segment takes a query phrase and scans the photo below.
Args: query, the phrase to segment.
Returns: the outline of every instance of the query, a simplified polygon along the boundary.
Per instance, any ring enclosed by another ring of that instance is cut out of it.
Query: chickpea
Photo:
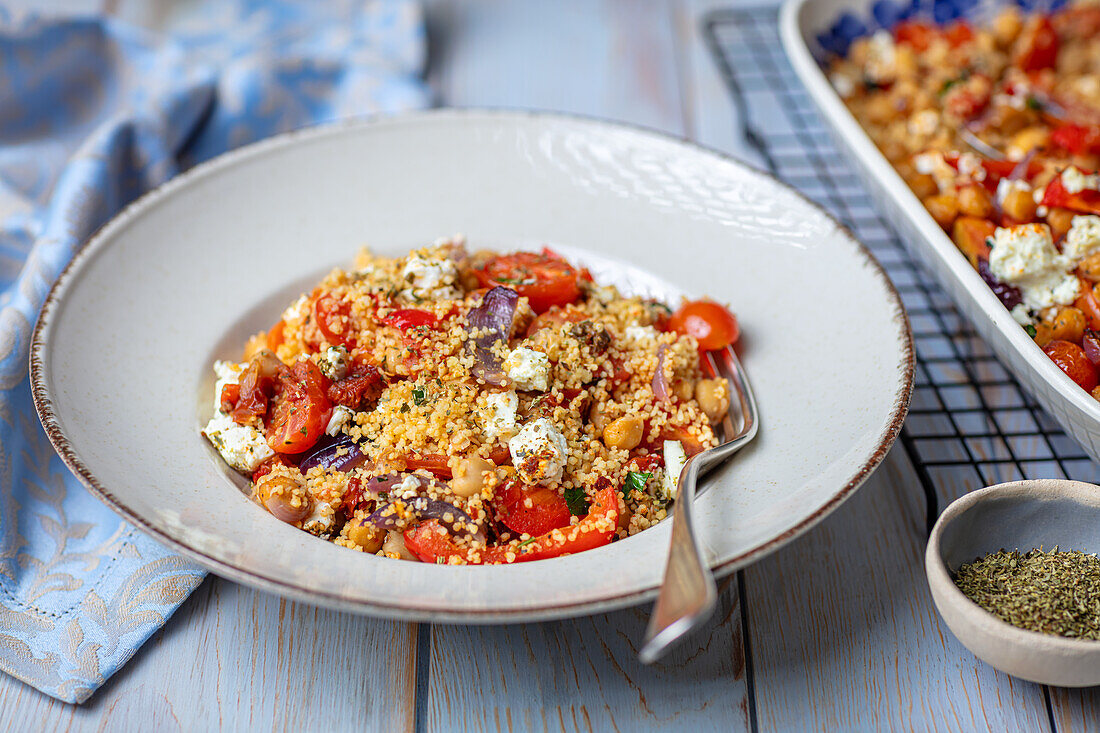
[[[452,491],[457,495],[465,498],[480,493],[484,486],[483,472],[495,470],[495,464],[475,455],[452,460],[452,470],[453,476],[451,483]]]
[[[961,214],[981,218],[989,218],[993,213],[994,209],[991,197],[984,187],[976,184],[962,187],[959,191],[958,198],[958,207]]]
[[[254,491],[256,496],[268,511],[283,522],[292,523],[300,521],[310,514],[311,508],[311,501],[301,482],[292,477],[280,474],[268,474],[257,481]]]
[[[940,226],[945,228],[949,228],[957,217],[959,212],[959,204],[955,197],[947,194],[939,194],[926,198],[923,202],[928,211]]]
[[[719,422],[728,414],[730,403],[729,383],[723,379],[704,379],[697,382],[695,397],[701,408],[713,425]]]
[[[1024,222],[1029,222],[1034,219],[1037,207],[1032,192],[1027,190],[1012,189],[1005,197],[1002,207],[1005,214],[1017,221]]]
[[[1022,28],[1023,23],[1019,10],[1014,7],[1010,7],[997,15],[992,24],[992,31],[997,43],[1000,48],[1005,49],[1012,45]]]
[[[365,520],[361,520],[352,525],[347,532],[347,536],[349,540],[359,546],[365,552],[375,554],[383,545],[386,535],[386,531],[365,522]]]
[[[695,390],[695,384],[693,380],[687,379],[677,381],[673,383],[673,392],[681,402],[686,402],[692,398]]]
[[[1079,274],[1084,278],[1092,282],[1100,282],[1100,252],[1098,252],[1087,256],[1081,261],[1078,267]]]
[[[933,176],[929,174],[924,174],[916,173],[906,181],[918,198],[925,199],[938,193],[938,187]]]
[[[1074,307],[1060,307],[1053,315],[1050,321],[1052,339],[1069,341],[1075,343],[1079,342],[1083,337],[1086,326],[1086,320],[1082,311]]]
[[[630,450],[636,447],[641,442],[643,430],[643,422],[641,418],[635,416],[619,417],[607,425],[603,431],[603,441],[608,448]]]
[[[1051,229],[1053,239],[1056,242],[1066,235],[1072,226],[1072,220],[1076,214],[1072,210],[1056,207],[1051,208],[1046,217],[1046,221]]]

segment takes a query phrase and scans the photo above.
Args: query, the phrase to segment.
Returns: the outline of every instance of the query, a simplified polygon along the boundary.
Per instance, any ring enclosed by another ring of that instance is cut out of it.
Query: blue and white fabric
[[[419,6],[402,0],[368,0],[315,3],[216,0],[163,5],[173,34],[163,38],[105,17],[45,17],[0,9],[0,669],[63,701],[82,702],[123,664],[203,580],[204,571],[130,527],[86,491],[55,454],[34,414],[27,375],[30,332],[49,288],[75,252],[95,230],[130,200],[188,167],[224,151],[296,127],[351,116],[424,106],[430,99],[421,78],[427,46]]]

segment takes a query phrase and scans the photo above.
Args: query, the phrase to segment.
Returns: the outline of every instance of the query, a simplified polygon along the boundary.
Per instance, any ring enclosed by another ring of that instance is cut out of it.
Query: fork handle
[[[663,583],[651,616],[639,657],[643,663],[651,664],[662,656],[680,639],[711,616],[716,602],[716,585],[709,568],[704,564],[702,548],[694,531],[691,513],[701,462],[692,457],[685,466],[679,478],[671,531],[671,544]]]

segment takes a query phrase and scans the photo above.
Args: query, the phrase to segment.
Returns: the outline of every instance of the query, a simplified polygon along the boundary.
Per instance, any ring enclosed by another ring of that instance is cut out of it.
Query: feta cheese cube
[[[273,456],[274,452],[269,446],[263,434],[254,427],[238,425],[227,415],[219,411],[209,422],[203,431],[203,435],[214,445],[228,465],[241,473],[250,474],[265,460]]]
[[[518,347],[512,351],[503,363],[503,368],[517,389],[527,391],[544,391],[548,390],[549,366],[549,359],[544,353],[524,347]]]
[[[1079,280],[1071,271],[1075,265],[1071,259],[1059,253],[1054,246],[1049,227],[1044,224],[1028,224],[1007,228],[998,228],[994,233],[992,250],[989,259],[990,271],[1001,282],[1014,285],[1020,289],[1025,306],[1032,311],[1038,311],[1056,304],[1066,305],[1074,301],[1079,293]]]
[[[1027,307],[1021,303],[1013,307],[1010,312],[1015,321],[1022,326],[1032,325],[1034,321]]]
[[[343,405],[336,405],[333,408],[331,417],[325,429],[326,434],[333,437],[337,436],[345,425],[352,421],[355,413],[349,408]]]
[[[491,412],[485,425],[486,435],[492,440],[499,438],[509,438],[515,433],[516,423],[516,416],[518,408],[518,398],[514,390],[505,392],[495,392],[488,395],[486,399],[488,407]]]
[[[349,357],[347,349],[343,345],[331,346],[317,356],[317,365],[321,372],[332,381],[340,381],[346,377],[349,369]]]
[[[1094,215],[1079,215],[1072,218],[1071,227],[1063,243],[1063,255],[1071,259],[1074,265],[1078,264],[1081,260],[1100,249],[1100,216]]]
[[[528,484],[548,484],[560,481],[562,476],[568,455],[568,445],[562,433],[547,418],[540,418],[528,424],[515,436],[508,443],[514,466],[521,479]]]
[[[868,78],[877,83],[885,83],[893,80],[896,76],[896,48],[891,32],[881,29],[870,38],[867,48],[867,58],[865,66],[865,72]]]
[[[849,75],[841,73],[834,73],[829,76],[829,80],[839,96],[844,99],[851,97],[855,93],[856,85],[852,78]]]
[[[414,253],[406,259],[401,275],[409,287],[401,291],[401,296],[407,300],[418,302],[425,300],[432,300],[458,298],[461,294],[455,286],[458,274],[455,262],[440,251]]]
[[[640,345],[651,346],[655,346],[659,335],[656,329],[651,326],[646,326],[630,325],[625,328],[624,333],[624,340]]]
[[[1095,174],[1087,175],[1075,166],[1069,166],[1062,172],[1061,177],[1062,184],[1068,194],[1077,194],[1087,190],[1100,190],[1100,174]]]
[[[666,440],[663,444],[663,449],[665,469],[662,479],[662,486],[665,500],[675,499],[679,478],[682,470],[687,461],[686,455],[680,442],[672,440]]]
[[[217,378],[214,389],[214,409],[217,413],[221,411],[221,395],[224,387],[229,384],[238,384],[241,372],[247,367],[247,363],[241,363],[239,364],[227,361],[216,361],[213,366]]]
[[[995,196],[998,205],[1002,206],[1010,193],[1014,191],[1028,192],[1032,191],[1030,186],[1025,180],[1010,180],[1007,178],[1002,178],[998,183]]]

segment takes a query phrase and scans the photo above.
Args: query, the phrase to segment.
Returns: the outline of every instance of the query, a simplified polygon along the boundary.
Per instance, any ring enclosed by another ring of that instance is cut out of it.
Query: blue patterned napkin
[[[204,571],[125,524],[80,485],[53,451],[35,415],[26,374],[30,332],[49,287],[84,240],[125,203],[187,167],[226,150],[289,129],[336,118],[426,105],[429,96],[420,78],[427,46],[419,6],[399,0],[312,3],[213,0],[161,6],[171,12],[172,36],[164,39],[102,17],[46,18],[0,10],[0,669],[63,701],[82,702],[133,654],[202,580]]]

